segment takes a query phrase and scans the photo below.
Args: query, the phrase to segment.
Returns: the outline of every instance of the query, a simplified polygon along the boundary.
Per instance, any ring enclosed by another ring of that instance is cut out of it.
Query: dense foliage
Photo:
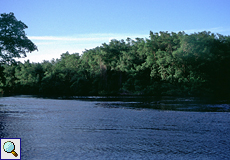
[[[9,63],[15,60],[12,58],[17,58],[26,57],[26,53],[31,52],[37,50],[37,47],[33,43],[31,40],[29,40],[24,31],[24,29],[29,28],[22,22],[17,20],[13,13],[8,13],[10,14],[3,13],[5,14],[0,14],[0,63]]]
[[[23,63],[18,62],[13,64],[4,64],[2,70],[4,74],[2,81],[2,87],[6,93],[23,94],[75,95],[128,95],[132,94],[139,95],[172,95],[205,96],[210,95],[229,96],[230,84],[230,37],[203,31],[205,32],[196,33],[188,35],[183,32],[175,33],[162,32],[158,33],[150,32],[150,37],[146,39],[141,38],[122,40],[113,40],[108,44],[105,43],[98,47],[89,50],[85,50],[82,55],[76,54],[63,53],[59,59],[48,61],[44,61],[41,63],[31,63],[27,61]]]

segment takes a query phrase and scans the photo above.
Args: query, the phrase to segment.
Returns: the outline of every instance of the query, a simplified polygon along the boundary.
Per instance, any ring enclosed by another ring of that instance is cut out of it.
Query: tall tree
[[[17,20],[13,13],[12,12],[8,14],[4,13],[0,15],[0,63],[10,62],[14,61],[13,58],[17,58],[26,57],[26,53],[31,52],[37,50],[37,46],[30,40],[29,40],[24,31],[24,29],[29,28],[22,22]]]

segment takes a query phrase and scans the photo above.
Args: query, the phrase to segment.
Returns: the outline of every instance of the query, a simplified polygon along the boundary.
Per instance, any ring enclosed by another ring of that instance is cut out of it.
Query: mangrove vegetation
[[[151,30],[148,38],[141,38],[121,40],[114,39],[109,42],[83,52],[83,54],[76,53],[70,54],[69,52],[63,53],[59,59],[54,59],[50,61],[45,60],[40,63],[35,63],[28,61],[22,63],[14,60],[15,57],[20,57],[28,52],[34,51],[38,48],[27,38],[22,30],[28,27],[20,21],[17,21],[13,14],[1,14],[0,25],[0,48],[1,58],[0,77],[2,92],[10,94],[25,94],[58,95],[157,95],[182,96],[180,95],[193,96],[225,96],[229,97],[230,85],[230,37],[205,31],[191,34],[187,34],[183,32],[174,33],[164,32],[153,33]],[[11,24],[7,24],[10,20]]]

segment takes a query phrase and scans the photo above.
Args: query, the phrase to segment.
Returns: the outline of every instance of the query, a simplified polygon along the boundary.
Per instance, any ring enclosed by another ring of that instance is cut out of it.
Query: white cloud
[[[207,31],[211,31],[213,33],[217,33],[225,31],[223,28],[224,27],[216,27],[214,28],[205,28],[201,29],[203,28],[199,29],[194,29],[184,30],[184,32],[188,34],[198,32]]]
[[[102,45],[102,43],[109,43],[111,39],[115,39],[119,40],[123,39],[126,40],[128,36],[129,38],[134,39],[138,37],[141,38],[145,38],[149,36],[150,35],[134,34],[122,34],[102,33],[98,33],[96,34],[86,34],[70,36],[28,36],[29,39],[33,41],[38,48],[38,52],[36,51],[27,54],[27,57],[22,59],[17,59],[23,62],[28,59],[32,62],[41,62],[44,60],[48,60],[59,58],[61,54],[67,52],[65,51],[69,51],[69,53],[78,53],[83,54],[81,53],[87,49],[91,49]]]
[[[103,37],[95,38],[97,37],[91,38],[93,37],[83,38],[67,37],[63,37],[47,36],[29,36],[29,39],[33,40],[46,41],[96,41],[101,40],[106,38],[107,37]]]
[[[128,37],[132,38],[136,38],[137,37],[142,38],[146,37],[146,35],[136,34],[107,34],[103,33],[101,34],[97,33],[99,34],[86,34],[84,35],[68,36],[63,37],[59,36],[29,36],[28,38],[32,40],[41,41],[109,41],[113,36],[113,39],[118,39],[116,40],[125,39]]]

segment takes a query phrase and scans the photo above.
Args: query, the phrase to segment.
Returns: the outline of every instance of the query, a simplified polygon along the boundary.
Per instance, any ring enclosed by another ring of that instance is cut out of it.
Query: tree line
[[[205,31],[197,33],[189,34],[182,32],[175,33],[164,32],[154,33],[150,31],[149,38],[137,38],[133,40],[129,38],[125,40],[112,40],[107,44],[105,43],[95,48],[84,51],[81,56],[77,53],[71,54],[69,52],[63,53],[59,59],[48,61],[44,61],[41,63],[31,63],[31,61],[6,63],[1,66],[1,86],[5,93],[16,94],[35,94],[58,95],[157,95],[182,96],[180,95],[193,96],[207,96],[211,95],[220,96],[230,96],[229,92],[230,88],[230,37]]]
[[[15,58],[26,57],[27,53],[37,50],[37,46],[27,37],[24,30],[28,27],[22,22],[17,20],[13,13],[4,13],[0,15],[0,91],[9,94],[30,94],[53,95],[152,95],[163,96],[161,95],[178,96],[212,96],[229,97],[230,83],[230,36],[226,36],[205,31],[191,34],[187,34],[184,32],[173,33],[165,32],[154,33],[150,31],[149,38],[141,38],[121,40],[114,39],[107,44],[105,43],[95,48],[84,51],[81,56],[77,53],[71,54],[69,52],[63,53],[59,59],[37,63],[33,63],[26,61],[23,63],[15,61]]]

